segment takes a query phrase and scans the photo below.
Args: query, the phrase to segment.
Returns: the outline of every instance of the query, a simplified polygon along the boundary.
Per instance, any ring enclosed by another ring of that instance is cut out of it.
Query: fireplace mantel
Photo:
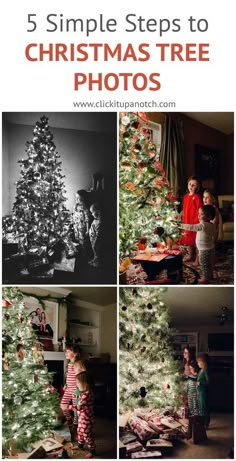
[[[52,361],[56,362],[59,361],[63,361],[64,365],[64,374],[66,371],[66,363],[67,361],[65,357],[65,353],[64,352],[52,351],[44,351],[44,360],[47,361]]]

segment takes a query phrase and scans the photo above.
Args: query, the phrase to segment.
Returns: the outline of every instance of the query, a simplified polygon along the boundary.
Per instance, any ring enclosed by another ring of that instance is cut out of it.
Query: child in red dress
[[[199,193],[200,189],[200,183],[196,176],[190,176],[188,179],[188,193],[185,194],[183,202],[183,207],[182,222],[185,224],[199,224],[198,213],[199,209],[203,204],[202,198]],[[185,235],[181,239],[180,244],[187,245],[188,249],[188,256],[184,261],[190,261],[194,260],[194,253],[196,253],[196,259],[195,263],[197,264],[198,255],[197,254],[195,240],[196,242],[196,232],[192,232],[185,229]]]
[[[80,391],[78,405],[77,407],[78,411],[78,428],[77,432],[78,438],[78,444],[79,448],[83,449],[85,444],[89,451],[85,458],[92,458],[95,454],[95,444],[93,436],[94,416],[93,406],[94,400],[94,395],[92,391],[92,385],[90,382],[90,376],[85,370],[76,375],[76,380],[77,386]]]

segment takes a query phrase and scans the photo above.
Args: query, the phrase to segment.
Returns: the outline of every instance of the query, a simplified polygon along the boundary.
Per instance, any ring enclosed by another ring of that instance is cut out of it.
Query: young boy
[[[90,262],[89,260],[89,264],[95,267],[100,267],[103,255],[102,253],[103,251],[102,245],[103,247],[103,225],[100,207],[98,203],[93,203],[90,208],[90,211],[94,219],[93,220],[89,230],[89,234],[91,245],[93,251],[94,257]]]
[[[211,222],[215,216],[215,210],[214,206],[210,205],[203,205],[199,210],[198,214],[199,220],[199,224],[182,224],[180,228],[195,232],[197,232],[196,237],[196,246],[198,250],[199,254],[199,258],[200,268],[202,272],[202,276],[197,282],[201,284],[205,284],[209,282],[213,277],[213,266],[214,254],[215,242],[216,228],[215,224]]]

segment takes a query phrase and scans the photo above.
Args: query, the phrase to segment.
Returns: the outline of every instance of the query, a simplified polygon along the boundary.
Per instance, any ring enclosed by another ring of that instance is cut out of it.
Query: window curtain
[[[166,174],[166,178],[168,179],[177,199],[180,201],[186,190],[186,183],[184,167],[184,147],[183,124],[181,120],[176,120],[167,115],[164,123],[162,140],[160,154],[160,161],[162,164]]]

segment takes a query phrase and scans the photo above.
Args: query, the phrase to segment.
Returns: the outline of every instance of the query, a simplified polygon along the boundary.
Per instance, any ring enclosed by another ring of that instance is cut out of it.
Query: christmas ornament
[[[12,305],[12,304],[9,300],[5,299],[3,299],[2,302],[2,307],[8,307]]]
[[[139,240],[137,245],[139,250],[145,250],[147,246],[147,238],[145,237],[141,237]]]
[[[36,174],[35,172],[33,176],[35,180],[40,180],[41,178],[41,173],[40,172],[36,172]]]
[[[139,394],[142,398],[146,398],[145,397],[147,393],[145,387],[142,386],[139,390]]]
[[[33,159],[37,157],[38,155],[38,153],[37,152],[33,150],[33,152],[32,150],[29,154],[29,157]]]
[[[160,236],[162,236],[165,231],[163,227],[156,227],[154,231],[154,234]]]
[[[139,122],[138,121],[134,121],[131,123],[131,127],[136,130],[137,130],[139,126]]]
[[[25,359],[25,350],[23,345],[22,344],[18,344],[16,348],[16,351],[17,359],[20,363],[21,362]]]
[[[130,118],[127,116],[123,116],[121,120],[122,125],[127,126],[130,122]]]
[[[127,310],[127,307],[126,306],[122,306],[122,310],[125,311]]]
[[[17,397],[17,394],[14,398],[14,403],[17,405],[21,405],[22,401],[22,397],[18,395]]]
[[[151,303],[148,303],[147,306],[147,307],[150,311],[153,307]]]

